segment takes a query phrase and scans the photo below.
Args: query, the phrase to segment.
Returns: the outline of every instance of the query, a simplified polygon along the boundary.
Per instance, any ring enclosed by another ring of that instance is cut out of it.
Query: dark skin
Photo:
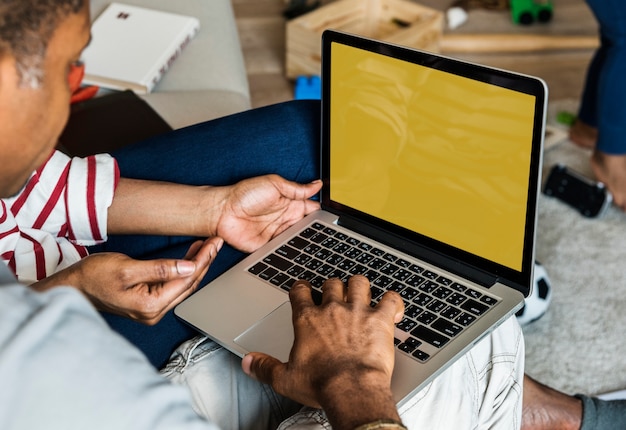
[[[320,306],[314,305],[308,281],[297,281],[289,292],[292,305],[295,340],[288,363],[282,363],[274,358],[261,353],[251,353],[244,357],[242,364],[244,372],[261,381],[269,384],[279,393],[290,397],[303,404],[315,407],[323,407],[334,429],[353,429],[360,425],[380,419],[400,420],[389,388],[394,363],[393,326],[402,319],[404,306],[400,296],[394,293],[387,293],[375,308],[370,307],[370,285],[366,277],[357,275],[350,278],[346,286],[338,279],[327,280],[323,286],[323,299]]]
[[[302,185],[272,175],[245,181],[230,187],[185,187],[172,184],[122,180],[109,213],[109,232],[185,233],[172,225],[170,216],[180,221],[176,212],[145,211],[155,207],[153,197],[166,195],[175,211],[177,197],[185,201],[195,197],[194,208],[185,220],[187,232],[212,238],[192,245],[184,259],[140,262],[119,254],[104,254],[87,258],[73,266],[35,284],[33,288],[44,290],[60,285],[70,285],[82,291],[96,306],[151,323],[193,290],[217,253],[224,239],[244,250],[255,249],[296,221],[320,206],[307,199],[321,189],[320,181]],[[399,419],[389,387],[394,363],[393,330],[403,313],[403,302],[396,293],[388,293],[374,309],[370,307],[369,281],[361,276],[354,276],[346,286],[338,280],[327,280],[322,306],[314,306],[309,285],[303,281],[297,283],[291,292],[296,340],[288,363],[280,363],[276,359],[260,353],[251,353],[242,360],[243,369],[260,380],[271,384],[276,391],[308,405],[324,407],[334,429],[345,430],[379,419]],[[32,172],[45,161],[54,147],[67,119],[71,92],[68,83],[68,72],[89,40],[89,10],[87,1],[83,10],[62,19],[53,33],[45,55],[43,83],[37,88],[21,86],[14,56],[7,54],[0,58],[0,156],[4,166],[0,171],[0,196],[8,197],[19,191]]]
[[[582,401],[579,399],[556,390],[538,382],[525,374],[523,389],[524,388],[522,420],[521,430],[579,430],[582,424]]]

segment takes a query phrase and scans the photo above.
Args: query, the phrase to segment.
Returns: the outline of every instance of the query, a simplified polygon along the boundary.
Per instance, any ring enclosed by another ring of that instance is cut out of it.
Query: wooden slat
[[[285,77],[285,22],[282,13],[287,4],[286,0],[232,0],[249,77],[252,101],[253,106],[261,106],[291,99],[293,95],[293,83]],[[473,61],[542,77],[548,82],[551,99],[576,98],[580,97],[587,66],[594,51],[591,46],[581,49],[556,49],[514,53],[510,52],[488,53],[466,48],[464,52],[446,54]],[[466,33],[473,34],[495,33],[534,34],[548,36],[597,37],[597,24],[583,0],[554,0],[554,20],[548,24],[525,27],[515,26],[506,12],[472,10],[467,23],[453,32],[446,32],[444,37]],[[415,0],[419,4],[444,11],[453,0]],[[323,0],[324,5],[332,0]]]

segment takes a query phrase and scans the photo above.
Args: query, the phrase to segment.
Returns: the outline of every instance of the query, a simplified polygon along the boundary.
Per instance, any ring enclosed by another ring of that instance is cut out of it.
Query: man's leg
[[[160,373],[173,382],[187,387],[191,394],[195,411],[219,425],[220,429],[245,430],[259,430],[274,429],[285,419],[300,410],[301,405],[277,394],[267,385],[260,383],[245,375],[241,369],[241,359],[206,338],[199,336],[182,344],[175,352],[165,368]]]
[[[319,177],[319,130],[320,114],[318,101],[295,101],[252,110],[200,124],[150,139],[118,150],[113,155],[117,160],[123,177],[193,184],[228,185],[250,177],[273,173],[298,182],[307,183]],[[176,347],[197,333],[169,312],[156,326],[147,326],[116,315],[104,314],[108,323],[142,350],[156,367],[162,367]],[[91,252],[121,252],[136,258],[181,258],[195,238],[126,235],[110,237],[106,244],[93,248]],[[244,255],[225,244],[201,284],[213,279],[240,260]]]
[[[424,428],[457,430],[462,429],[500,429],[505,430],[518,429],[521,424],[522,400],[522,384],[524,372],[524,343],[521,329],[515,317],[511,317],[491,334],[482,340],[400,409],[401,418],[409,428]]]
[[[409,429],[419,429],[458,430],[493,429],[512,430],[519,429],[521,424],[524,347],[522,331],[515,317],[511,317],[491,334],[481,341],[399,409],[402,420]],[[322,411],[305,408],[286,420],[279,426],[280,430],[294,430],[298,429],[317,430],[325,430],[330,428]]]

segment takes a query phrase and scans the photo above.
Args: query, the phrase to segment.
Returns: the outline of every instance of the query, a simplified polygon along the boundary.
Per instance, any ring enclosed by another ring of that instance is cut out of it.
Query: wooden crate
[[[300,75],[319,75],[321,71],[321,34],[326,29],[335,29],[381,40],[392,43],[435,52],[439,51],[439,44],[442,35],[444,19],[441,12],[407,0],[340,0],[328,4],[288,22],[286,29],[286,77],[293,79]]]

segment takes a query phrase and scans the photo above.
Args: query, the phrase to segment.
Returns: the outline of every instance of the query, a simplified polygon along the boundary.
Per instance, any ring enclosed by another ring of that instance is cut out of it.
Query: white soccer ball
[[[534,273],[534,285],[531,294],[525,299],[523,308],[519,310],[516,314],[518,321],[521,325],[526,325],[538,319],[543,316],[550,304],[552,294],[551,289],[551,284],[549,278],[545,269],[539,262],[535,262]]]

